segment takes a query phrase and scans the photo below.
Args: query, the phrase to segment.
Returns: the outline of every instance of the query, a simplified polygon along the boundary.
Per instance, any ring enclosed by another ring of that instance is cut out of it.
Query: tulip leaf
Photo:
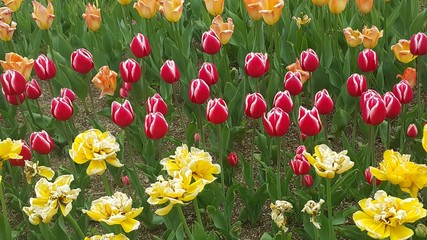
[[[373,239],[369,237],[366,232],[362,232],[357,226],[353,225],[344,225],[346,226],[341,226],[336,228],[337,235],[354,240],[368,240]]]
[[[425,10],[418,14],[417,16],[412,22],[409,29],[410,34],[414,34],[418,32],[422,31],[423,28],[426,23],[427,15],[427,10]]]
[[[343,131],[348,125],[351,119],[351,117],[349,113],[345,110],[343,108],[339,108],[335,113],[333,119],[333,132],[334,130],[335,134],[339,134],[339,132]]]

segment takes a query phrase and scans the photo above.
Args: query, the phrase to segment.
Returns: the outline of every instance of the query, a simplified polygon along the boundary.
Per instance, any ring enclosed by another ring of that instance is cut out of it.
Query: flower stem
[[[402,110],[401,115],[402,113],[401,126],[400,139],[400,143],[401,153],[404,153],[405,151],[405,144],[404,144],[406,129],[406,104],[402,104]]]
[[[188,239],[193,240],[193,237],[190,230],[185,218],[185,217],[182,210],[182,206],[179,204],[175,204],[176,207],[178,211],[179,217],[184,227],[186,234],[188,238]]]
[[[108,179],[107,178],[106,173],[103,173],[102,175],[102,179],[105,190],[107,195],[109,196],[113,195],[111,193],[111,189],[109,185]]]
[[[8,220],[8,216],[5,199],[4,198],[4,194],[3,189],[2,182],[0,179],[0,198],[2,209],[3,219],[5,226],[6,233],[3,235],[5,238],[5,240],[9,240],[12,239],[11,234],[11,230],[10,225]],[[1,177],[2,173],[0,170],[0,175]]]
[[[370,127],[370,134],[369,145],[369,149],[374,149],[375,141],[375,127],[376,126],[372,125]],[[371,151],[371,166],[375,166],[375,151]],[[373,191],[375,194],[376,190],[376,180],[374,176],[373,177]]]
[[[80,239],[84,239],[85,237],[85,235],[80,227],[76,221],[70,213],[66,216],[66,218],[73,227]]]
[[[90,79],[89,74],[86,74],[87,81],[88,87],[88,91],[91,103],[92,110],[95,121],[99,122],[98,121],[96,112],[95,103],[94,105],[93,95],[90,82],[91,82]]]
[[[276,199],[281,199],[282,195],[281,190],[281,179],[280,175],[281,169],[280,165],[281,161],[281,137],[278,137],[277,140],[277,164],[276,168],[278,171],[276,177],[277,175],[277,194],[278,198]]]
[[[253,122],[253,123],[252,141],[251,142],[251,152],[250,154],[251,158],[249,163],[250,167],[250,176],[254,176],[253,171],[254,173],[254,165],[255,159],[254,152],[254,148],[256,136],[256,130],[257,122],[255,119]],[[254,186],[253,181],[249,181],[251,182],[248,182],[249,187],[253,188]]]
[[[417,57],[416,60],[416,79],[415,83],[416,85],[418,80],[419,84],[418,82],[417,97],[417,101],[418,107],[419,107],[417,116],[420,118],[422,117],[424,104],[424,99],[421,93],[423,86],[421,80],[421,73],[420,75],[421,69],[421,64],[419,60],[419,57]]]
[[[200,224],[203,229],[204,229],[204,228],[201,216],[199,207],[197,199],[197,198],[198,197],[194,198],[193,203],[195,210],[197,222]]]
[[[222,160],[222,146],[221,141],[222,143],[221,135],[221,131],[220,126],[218,123],[216,127],[217,127],[218,142],[219,152],[218,157],[218,161],[220,165],[221,169],[221,174],[220,172],[221,178],[221,184],[224,191],[225,191],[225,187],[224,170],[224,166]]]
[[[205,137],[203,125],[202,120],[203,111],[202,106],[201,104],[198,104],[198,108],[199,114],[198,112],[197,117],[198,125],[201,136],[200,142],[202,150],[205,146]]]
[[[49,89],[52,96],[53,99],[55,97],[53,88],[52,81],[48,81]]]
[[[331,187],[331,183],[332,179],[330,179],[326,178],[326,182],[327,200],[328,215],[329,227],[329,238],[327,238],[331,240],[335,239],[335,234],[333,226],[332,211],[332,198]]]
[[[328,130],[327,125],[328,125],[326,121],[327,119],[326,120],[326,115],[325,115],[323,116],[322,117],[323,122],[324,136],[325,144],[328,145],[329,145],[328,134]]]

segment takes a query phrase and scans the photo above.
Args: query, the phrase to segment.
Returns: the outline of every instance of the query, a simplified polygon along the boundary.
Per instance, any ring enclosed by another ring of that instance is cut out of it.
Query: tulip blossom
[[[401,104],[399,100],[393,93],[393,92],[388,91],[390,92],[386,92],[382,97],[386,107],[386,116],[388,119],[392,119],[397,117],[400,114],[401,110]]]
[[[85,14],[84,12],[82,15],[83,19],[85,19],[86,23],[86,25],[90,30],[95,32],[100,28],[101,24],[101,10],[94,5],[96,4],[91,4],[89,2],[86,6]]]
[[[304,84],[310,77],[310,75],[308,71],[306,71],[302,70],[299,59],[296,59],[296,62],[291,64],[286,67],[287,70],[296,73],[294,72],[299,72],[301,76],[302,84]]]
[[[374,0],[356,0],[356,4],[359,11],[360,12],[364,14],[368,14],[371,10],[373,6]]]
[[[102,98],[105,94],[113,96],[117,86],[117,79],[116,81],[117,74],[116,72],[111,70],[108,66],[102,66],[99,70],[99,71],[92,80],[92,81],[97,88],[101,90],[101,93],[100,98]]]
[[[293,107],[293,102],[290,94],[288,90],[284,90],[286,91],[281,91],[277,92],[273,100],[273,106],[281,108],[282,110],[288,113],[289,113],[292,111]]]
[[[215,33],[211,30],[212,31],[207,31],[202,34],[202,36],[201,43],[203,52],[208,53],[206,54],[214,55],[219,52],[219,51],[221,47],[221,43],[219,39]]]
[[[300,28],[304,25],[309,24],[311,22],[311,18],[308,17],[308,15],[303,15],[302,19],[301,17],[297,17],[293,16],[292,19],[293,20],[295,21],[298,28]]]
[[[13,70],[5,70],[5,71],[0,77],[0,83],[1,83],[4,94],[9,95],[17,95],[21,94],[25,91],[26,87],[26,81],[24,77],[21,73],[17,71],[12,69]]]
[[[160,69],[160,74],[163,80],[167,83],[172,84],[180,80],[180,73],[178,68],[174,60],[166,60]]]
[[[74,51],[71,55],[71,64],[73,69],[77,72],[82,73],[80,74],[85,74],[89,72],[94,68],[93,57],[91,53],[87,50],[83,48],[81,48]]]
[[[83,240],[129,240],[129,238],[122,234],[115,235],[114,233],[107,233],[109,234],[97,235],[93,235],[93,236],[89,238],[90,237],[85,237],[85,239]]]
[[[413,91],[411,87],[407,81],[405,80],[401,80],[401,81],[393,86],[393,92],[394,94],[399,100],[402,104],[405,104],[410,103],[413,97]]]
[[[304,71],[313,72],[316,70],[319,65],[319,59],[315,51],[314,50],[309,48],[305,51],[301,52],[300,56],[301,66],[301,67]]]
[[[339,14],[345,10],[348,0],[329,0],[328,6],[331,13],[338,14]]]
[[[307,188],[312,186],[314,184],[314,180],[312,176],[308,174],[306,174],[302,177],[301,182],[301,184]]]
[[[227,160],[230,166],[235,167],[237,166],[239,160],[238,155],[234,152],[232,152],[228,155]]]
[[[50,28],[54,19],[55,18],[53,4],[52,6],[51,0],[48,0],[48,4],[47,7],[44,6],[39,2],[35,0],[31,3],[33,3],[34,13],[33,11],[32,16],[36,23],[39,28],[43,30],[46,30]]]
[[[204,63],[203,63],[200,69],[198,74],[198,78],[204,80],[210,87],[218,82],[218,73],[217,69],[213,63],[206,62]]]
[[[148,0],[137,0],[132,7],[136,9],[140,16],[144,18],[149,19],[155,16],[156,13],[159,8],[158,1]]]
[[[24,0],[2,0],[4,4],[14,12],[16,12],[20,7],[23,1]]]
[[[271,214],[271,218],[275,223],[283,232],[287,232],[288,231],[288,227],[286,226],[287,222],[287,218],[285,214],[292,211],[294,209],[293,208],[292,204],[286,201],[280,200],[276,200],[275,203],[270,203],[270,209],[272,210]]]
[[[0,21],[5,23],[7,24],[11,24],[12,20],[12,14],[13,12],[10,8],[6,7],[0,7]]]
[[[351,47],[355,47],[359,45],[363,42],[364,37],[362,33],[358,30],[354,30],[350,27],[346,27],[348,28],[343,29],[343,31],[347,44]]]
[[[326,4],[328,4],[328,1],[330,0],[311,0],[313,4],[320,7]]]
[[[53,98],[51,102],[51,112],[55,119],[61,121],[65,121],[72,117],[72,116],[74,112],[74,108],[70,99],[67,97],[61,98],[63,97],[56,97],[58,98]]]
[[[134,219],[140,215],[143,210],[143,207],[136,208],[132,208],[132,199],[125,194],[121,192],[116,192],[111,196],[105,196],[98,199],[92,201],[91,206],[89,210],[83,209],[82,211],[86,214],[92,219],[99,222],[103,222],[111,226],[114,225],[120,225],[125,232],[128,233],[138,229],[140,225],[140,221]]]
[[[310,215],[311,215],[310,220],[310,221],[317,229],[321,229],[320,222],[318,222],[317,218],[321,213],[321,207],[325,201],[322,199],[320,199],[319,202],[316,202],[312,200],[307,201],[304,206],[304,207],[301,211],[301,212],[305,212]]]
[[[111,117],[114,123],[123,128],[129,126],[134,120],[134,112],[132,107],[129,101],[125,100],[123,104],[121,104],[115,101],[112,102],[111,109]]]
[[[40,54],[37,58],[34,63],[34,69],[36,73],[36,74],[40,80],[48,80],[54,78],[56,75],[56,67],[53,61],[43,54]]]
[[[379,29],[375,26],[370,27],[372,28],[368,28],[365,25],[362,31],[363,37],[363,47],[373,49],[377,45],[379,38],[383,37],[383,30],[379,31]],[[360,1],[367,1],[365,0],[357,0]]]
[[[215,16],[219,15],[223,12],[224,8],[224,0],[204,0],[206,7],[207,11],[213,16]]]
[[[396,78],[400,77],[403,80],[409,81],[408,82],[412,89],[415,85],[416,84],[417,72],[415,68],[407,67],[404,72],[403,75],[398,74],[396,77]]]
[[[402,39],[396,44],[391,46],[391,50],[392,50],[397,60],[403,63],[408,63],[415,59],[417,56],[418,55],[413,55],[410,50],[410,41],[408,40]]]
[[[366,72],[371,72],[376,70],[378,66],[378,57],[375,51],[372,50],[367,48],[360,52],[358,56],[358,65],[361,71]]]
[[[230,40],[234,31],[234,27],[233,20],[230,18],[227,19],[227,22],[224,22],[221,16],[217,15],[212,21],[212,23],[209,30],[213,31],[223,45],[227,44]]]
[[[416,125],[414,124],[410,124],[407,129],[407,136],[411,138],[416,138],[418,134],[418,130]]]
[[[312,110],[309,110],[301,106],[300,106],[299,110],[298,121],[298,125],[300,129],[301,133],[302,133],[308,136],[312,136],[316,135],[320,132],[322,128],[322,124],[318,111],[316,107],[313,107]]]
[[[46,131],[43,130],[39,132],[33,132],[30,136],[30,142],[31,148],[40,154],[49,154],[53,149],[55,145],[53,140]]]
[[[365,169],[364,174],[366,182],[370,185],[373,185],[374,176],[372,174],[370,170],[370,167],[369,167]],[[379,186],[382,182],[381,180],[377,179],[375,179],[376,183],[376,186]]]
[[[161,5],[160,10],[163,14],[166,19],[171,22],[178,22],[180,19],[181,18],[184,6],[183,7],[184,1],[185,0],[164,0]]]
[[[303,154],[297,154],[289,163],[290,166],[295,175],[304,175],[308,173],[310,169],[310,164],[306,158]]]
[[[259,12],[261,9],[261,0],[244,0],[244,2],[247,12],[249,16],[253,21],[257,21],[261,19],[262,18],[262,14]]]
[[[264,114],[263,118],[263,122],[264,128],[266,132],[269,136],[276,137],[280,137],[284,135],[288,131],[290,124],[290,122],[289,115],[284,111],[280,108],[276,107],[273,107],[269,112]]]
[[[279,21],[283,7],[284,7],[284,1],[282,0],[261,0],[260,3],[260,9],[259,14],[260,12],[265,23],[269,25],[273,25]]]
[[[296,96],[297,95],[302,91],[303,85],[300,72],[293,72],[289,71],[285,74],[284,81],[284,89],[289,91],[289,92],[292,96]]]
[[[148,97],[146,103],[146,108],[147,114],[157,112],[161,112],[165,117],[168,111],[168,107],[167,105],[161,96],[157,93],[155,93],[152,97]]]
[[[13,105],[18,106],[24,102],[25,98],[25,97],[24,93],[17,95],[11,95],[5,94],[4,89],[3,87],[2,89],[2,93],[6,100]]]
[[[120,75],[124,82],[129,83],[135,83],[140,79],[141,73],[141,68],[140,66],[134,59],[130,58],[125,61],[122,61],[120,64]]]
[[[27,161],[31,162],[32,155],[30,147],[29,147],[25,141],[22,141],[22,147],[18,157],[17,155],[17,158],[11,158],[9,159],[9,163],[13,166],[17,166],[24,167]],[[17,144],[19,144],[18,142]]]
[[[122,5],[127,5],[131,3],[133,1],[131,0],[117,0],[118,3]]]
[[[333,109],[334,105],[334,103],[327,90],[325,89],[322,90],[316,93],[314,102],[314,106],[318,109],[319,114],[325,115],[331,113]]]
[[[357,97],[361,96],[361,94],[367,90],[367,81],[365,76],[364,75],[360,75],[356,73],[350,76],[347,81],[347,88],[349,95],[354,96],[352,97]]]
[[[0,40],[5,41],[3,42],[11,41],[13,36],[13,34],[16,29],[16,22],[13,22],[13,21],[9,24],[8,24],[4,22],[0,21]]]
[[[427,36],[426,34],[422,32],[418,32],[411,37],[410,44],[410,51],[413,55],[417,55],[419,56],[427,54]]]
[[[190,101],[196,104],[203,104],[209,98],[210,94],[210,89],[208,84],[204,81],[200,79],[193,79],[190,83],[189,90],[188,94]]]
[[[228,110],[226,102],[221,98],[216,98],[214,99],[210,99],[208,102],[206,112],[206,117],[208,121],[214,124],[220,124],[226,121],[228,117]]]
[[[126,174],[125,176],[122,176],[121,179],[123,185],[126,186],[130,185],[131,183],[129,178]]]
[[[427,121],[424,125],[423,130],[422,145],[425,151],[427,152]]]
[[[130,44],[130,49],[133,55],[138,58],[142,58],[147,56],[150,55],[151,51],[151,48],[148,40],[146,36],[140,33],[138,33],[132,40]],[[153,2],[155,1],[150,1]]]
[[[362,118],[365,123],[371,125],[377,125],[381,124],[386,117],[386,107],[385,103],[381,97],[381,96],[375,94],[376,93],[374,90],[371,91],[374,92],[374,95],[370,96],[370,92],[365,92],[363,93],[361,98],[360,99],[360,105]]]
[[[0,63],[4,71],[11,69],[13,69],[19,72],[24,76],[26,80],[28,80],[31,74],[34,63],[34,59],[28,59],[27,57],[23,57],[16,53],[11,52],[7,53],[6,53],[4,61],[0,60]]]
[[[257,119],[263,116],[266,111],[267,107],[267,105],[263,96],[259,93],[252,93],[254,94],[249,94],[247,95],[245,100],[244,107],[245,115],[251,118]]]
[[[127,88],[123,88],[123,87],[119,89],[119,93],[118,94],[120,98],[128,98],[129,92],[128,94],[128,90],[125,89]]]
[[[23,149],[24,142],[19,140],[13,140],[9,138],[8,138],[4,140],[0,140],[0,169],[2,168],[3,164],[4,161],[12,159],[21,159],[24,157],[21,155],[22,147]]]
[[[266,53],[256,53],[250,52],[252,53],[247,54],[245,58],[245,71],[248,76],[255,78],[261,77],[263,75],[269,70],[269,65],[268,54]]]
[[[76,95],[71,89],[67,88],[61,88],[60,93],[60,95],[63,99],[65,97],[69,98],[72,102],[76,99]]]
[[[166,120],[161,112],[152,112],[154,113],[150,113],[145,116],[144,131],[147,137],[151,139],[159,139],[163,138],[166,134],[168,130],[168,124]]]
[[[97,129],[91,129],[77,135],[69,151],[69,155],[74,162],[78,164],[84,164],[90,162],[86,170],[86,174],[90,176],[93,175],[102,175],[107,168],[106,162],[115,167],[122,167],[124,166],[117,157],[117,152],[120,152],[120,147],[115,138],[110,132],[102,132]]]
[[[54,177],[55,173],[50,167],[43,166],[39,166],[39,162],[25,161],[24,162],[24,173],[26,177],[27,183],[30,184],[32,183],[32,178],[38,175],[41,177],[45,178],[50,181],[53,177]]]

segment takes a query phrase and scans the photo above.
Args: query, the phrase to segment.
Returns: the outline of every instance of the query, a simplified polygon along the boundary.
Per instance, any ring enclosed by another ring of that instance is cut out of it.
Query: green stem
[[[107,195],[110,196],[112,195],[110,186],[105,172],[102,175],[102,179],[105,190]]]
[[[182,129],[186,129],[183,116],[181,109],[179,105],[178,98],[178,94],[179,94],[176,89],[180,86],[176,86],[174,85],[178,85],[179,81],[177,82],[172,84],[173,97],[175,104],[175,109],[177,110],[179,119],[177,120],[180,122],[181,126]]]
[[[335,234],[333,226],[333,221],[332,223],[333,218],[332,213],[332,200],[331,183],[332,179],[325,178],[326,182],[327,200],[328,215],[329,227],[329,238],[327,238],[331,240],[335,239]]]
[[[277,159],[276,168],[278,171],[276,176],[277,178],[277,194],[278,198],[276,199],[280,199],[282,198],[281,187],[281,176],[280,178],[281,169],[280,165],[281,161],[281,137],[278,137],[277,140]]]
[[[197,198],[198,197],[194,198],[193,203],[195,210],[197,222],[200,224],[203,229],[204,229],[204,228],[201,216],[199,207],[197,199]]]
[[[250,176],[254,176],[253,171],[254,173],[254,166],[255,158],[254,153],[256,134],[256,128],[257,122],[255,119],[253,122],[253,123],[252,141],[251,142],[251,158],[249,163],[250,167]],[[250,181],[248,184],[251,189],[253,189],[254,186],[253,181]]]
[[[284,165],[284,181],[286,185],[285,188],[285,196],[288,197],[289,195],[289,184],[290,180],[288,179],[289,171],[289,166],[288,159],[286,155],[286,138],[283,138],[283,144],[282,142],[283,147]]]
[[[142,96],[142,106],[145,106],[145,104],[144,104],[147,99],[145,82],[144,76],[145,72],[145,63],[142,57],[140,61],[141,67],[140,65],[141,71],[141,77],[140,82],[141,80]]]
[[[220,165],[221,169],[221,174],[220,172],[221,178],[221,185],[223,190],[225,191],[225,187],[224,170],[224,165],[222,159],[222,146],[221,142],[222,142],[221,136],[221,132],[220,125],[218,124],[216,125],[217,129],[218,141],[219,152],[218,161]]]
[[[29,132],[33,132],[32,126],[27,122],[25,114],[22,108],[22,102],[20,100],[18,95],[15,95],[16,101],[17,99],[18,106],[18,110],[21,112],[24,124]]]
[[[95,106],[93,96],[91,85],[90,77],[89,74],[86,74],[87,81],[88,87],[88,91],[90,98],[92,110],[95,121],[97,121],[98,122],[96,109]]]
[[[423,87],[421,79],[421,68],[422,70],[421,64],[419,60],[419,57],[417,57],[416,60],[416,80],[415,84],[418,85],[417,92],[418,115],[418,118],[421,118],[423,113],[424,103],[424,99],[421,93]],[[416,83],[419,82],[418,84]]]
[[[200,142],[202,150],[205,146],[205,138],[204,129],[202,123],[202,118],[203,112],[202,105],[200,104],[198,104],[198,108],[199,112],[197,115],[197,117],[198,125],[201,136]]]
[[[370,127],[370,134],[369,145],[369,149],[374,149],[375,143],[375,127],[376,126],[372,125]],[[371,166],[375,166],[375,151],[371,151]],[[376,180],[374,176],[373,177],[372,181],[373,185],[373,193],[377,192],[376,191],[377,186],[376,185]]]
[[[390,141],[390,121],[388,121],[387,124],[386,135],[387,133],[386,138],[386,143],[385,145],[386,149],[389,149]]]
[[[351,145],[355,151],[356,147],[355,149],[356,139],[356,130],[358,126],[358,121],[359,107],[358,102],[356,105],[355,103],[355,108],[353,114],[353,118],[355,122],[356,123],[352,125],[352,130],[351,141]]]
[[[188,239],[193,240],[193,237],[186,220],[182,210],[182,206],[179,204],[175,204],[176,207],[178,211],[179,217],[184,227],[186,234],[188,238]]]
[[[85,237],[85,235],[80,227],[76,221],[70,213],[66,216],[66,218],[72,226],[77,233],[77,235],[78,235],[80,239],[84,239]]]
[[[52,82],[50,79],[48,82],[50,92],[52,96],[53,99],[55,97],[53,87]]]
[[[324,136],[325,144],[328,145],[329,145],[328,134],[328,130],[327,125],[328,125],[326,121],[326,115],[325,115],[323,116],[322,117],[323,124]]]
[[[26,106],[29,113],[31,119],[35,126],[39,129],[45,129],[39,125],[38,124],[34,117],[33,113],[29,104],[29,103],[28,99],[27,101],[25,101]]]
[[[0,200],[2,208],[3,220],[6,226],[5,227],[6,232],[5,233],[3,236],[5,236],[5,240],[9,240],[12,239],[11,234],[11,228],[8,219],[9,219],[8,216],[4,194],[3,190],[2,181],[0,181]],[[2,172],[0,170],[0,176],[2,176]]]
[[[401,122],[400,142],[401,151],[402,155],[405,151],[405,146],[404,142],[406,133],[406,114],[407,116],[406,109],[406,104],[402,104],[402,108],[401,115],[402,115]]]

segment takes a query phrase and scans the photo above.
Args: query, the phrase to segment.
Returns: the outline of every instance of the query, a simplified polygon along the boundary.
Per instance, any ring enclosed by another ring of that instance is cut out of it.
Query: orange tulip
[[[244,0],[244,3],[249,16],[252,20],[257,21],[261,19],[262,17],[261,13],[259,12],[261,9],[261,1],[263,0]]]
[[[117,0],[118,3],[122,5],[127,5],[133,1],[131,0]]]
[[[151,18],[155,15],[159,8],[159,4],[158,1],[148,0],[138,0],[133,6],[138,12],[140,16],[147,19]]]
[[[230,18],[227,19],[227,22],[223,22],[222,16],[218,15],[213,19],[211,26],[210,27],[210,28],[216,35],[220,40],[223,45],[227,44],[231,38],[234,31],[234,25],[232,19]]]
[[[5,61],[0,60],[0,63],[4,71],[11,69],[13,69],[19,72],[24,76],[26,80],[29,80],[32,70],[34,64],[34,60],[32,59],[28,59],[27,57],[23,57],[16,53],[10,52],[5,54]]]
[[[329,0],[329,2],[328,4],[330,12],[335,13],[333,14],[338,14],[344,11],[346,7],[348,0]]]
[[[12,39],[14,31],[16,30],[16,23],[12,21],[10,25],[4,22],[0,21],[0,40],[5,41],[9,41]]]
[[[23,1],[24,0],[3,0],[4,4],[14,12],[16,12],[20,7]]]
[[[364,38],[361,32],[357,30],[354,30],[350,27],[346,27],[348,28],[343,29],[343,31],[346,41],[350,47],[355,47],[362,43],[362,42]]]
[[[373,48],[377,45],[379,38],[383,37],[383,30],[379,31],[377,27],[376,26],[372,26],[369,30],[365,25],[361,33],[364,35],[363,40],[363,46],[366,48]]]
[[[45,30],[49,29],[55,17],[54,13],[54,9],[52,4],[50,0],[48,1],[48,5],[46,9],[41,3],[34,0],[32,3],[33,3],[34,13],[33,11],[32,16],[35,21],[37,25],[40,29]]]
[[[407,80],[409,84],[412,88],[414,87],[416,83],[416,79],[417,75],[416,73],[416,69],[409,67],[407,68],[406,68],[403,74],[403,76],[399,74],[395,77],[397,78],[399,77],[403,80]]]
[[[99,8],[98,8],[93,4],[88,3],[86,7],[85,13],[82,14],[82,17],[85,19],[87,27],[91,30],[95,32],[100,28],[101,22],[101,12]]]
[[[269,25],[274,25],[280,18],[283,6],[284,6],[284,1],[282,0],[262,0],[261,3],[261,8],[260,12],[263,18],[265,23]]]
[[[224,8],[224,0],[204,0],[206,7],[207,11],[212,15],[215,16],[219,15],[223,12]]]
[[[301,74],[301,78],[303,85],[310,77],[310,76],[309,72],[302,70],[299,59],[297,58],[295,63],[292,64],[287,66],[286,69],[289,71],[295,72],[299,72]]]
[[[94,83],[95,87],[101,90],[101,93],[100,98],[102,98],[105,94],[113,96],[117,86],[117,82],[116,80],[117,74],[116,72],[111,70],[108,66],[102,66],[97,74],[92,80],[93,84]]]
[[[10,8],[6,7],[0,7],[0,21],[1,21],[5,23],[10,25],[12,21],[12,14],[13,12]]]
[[[163,14],[166,19],[171,22],[178,22],[180,19],[182,15],[183,10],[183,6],[184,0],[164,0],[160,8],[160,10]]]
[[[398,43],[392,46],[391,49],[394,53],[395,56],[400,62],[404,63],[408,63],[415,59],[417,56],[412,54],[410,51],[410,42],[409,40],[401,39]]]
[[[322,6],[328,3],[329,0],[312,0],[312,3],[317,6]]]
[[[374,0],[356,0],[356,3],[359,11],[364,14],[368,14],[371,10],[372,9]]]

